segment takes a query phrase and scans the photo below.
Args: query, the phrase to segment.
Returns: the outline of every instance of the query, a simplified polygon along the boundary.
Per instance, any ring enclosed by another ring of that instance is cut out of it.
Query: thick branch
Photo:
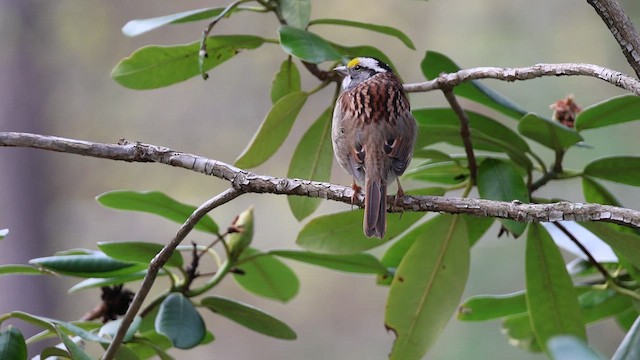
[[[628,62],[640,78],[640,35],[630,19],[616,0],[587,0],[588,3],[593,6],[596,12],[605,23],[620,46]]]
[[[329,183],[284,178],[262,175],[240,169],[223,162],[154,145],[121,141],[121,144],[104,144],[47,136],[22,133],[0,132],[0,146],[28,147],[131,162],[155,162],[187,169],[216,177],[230,182],[233,188],[242,192],[293,195],[321,198],[352,204],[353,188]],[[406,195],[399,204],[394,204],[393,211],[427,211],[466,214],[483,217],[495,217],[526,222],[536,221],[549,222],[564,220],[585,221],[604,221],[640,228],[640,212],[635,210],[605,205],[562,202],[551,204],[524,204],[517,202],[505,202],[477,199],[431,196],[412,196]],[[363,195],[359,194],[354,204],[363,207]],[[390,196],[388,203],[393,205],[394,201]]]

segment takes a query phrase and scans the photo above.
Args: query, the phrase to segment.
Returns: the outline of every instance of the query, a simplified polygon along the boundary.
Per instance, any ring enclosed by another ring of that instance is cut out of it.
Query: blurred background
[[[274,73],[286,55],[276,44],[243,53],[210,72],[208,82],[197,78],[166,88],[148,91],[127,90],[110,79],[110,72],[117,62],[145,44],[180,44],[199,40],[205,22],[166,27],[135,38],[128,38],[119,31],[128,20],[158,16],[197,8],[227,5],[225,1],[71,1],[1,0],[0,5],[0,131],[25,131],[100,142],[116,142],[121,138],[160,145],[232,163],[246,145],[271,106],[269,90]],[[393,38],[353,29],[320,25],[312,30],[331,40],[348,45],[375,44],[390,56],[406,82],[423,82],[419,66],[426,50],[441,51],[464,68],[480,66],[521,67],[543,62],[582,62],[602,65],[629,74],[634,74],[607,28],[586,1],[465,0],[455,1],[347,1],[327,0],[313,2],[312,18],[343,18],[397,27],[411,37],[418,50],[412,51]],[[160,190],[180,201],[197,205],[228,187],[225,181],[157,164],[131,164],[28,149],[1,148],[0,153],[0,228],[10,228],[10,234],[0,245],[0,264],[20,263],[64,249],[94,248],[97,241],[169,241],[179,225],[144,214],[120,212],[103,208],[94,201],[94,196],[114,189]],[[350,275],[290,262],[301,280],[300,294],[286,305],[249,295],[227,280],[215,292],[260,307],[289,324],[299,334],[297,341],[282,341],[259,335],[223,318],[207,316],[217,341],[193,351],[174,351],[175,358],[260,359],[385,359],[394,339],[383,327],[386,288],[375,286],[375,278]],[[74,280],[51,277],[0,277],[0,313],[20,310],[67,320],[77,319],[99,302],[99,290],[67,294]],[[497,225],[472,249],[472,266],[465,296],[520,291],[524,283],[524,239],[497,238]],[[484,82],[529,110],[550,117],[549,105],[571,93],[582,108],[624,92],[594,78],[563,77],[512,83]],[[427,357],[435,359],[542,359],[512,347],[500,332],[500,322],[462,323],[453,319]],[[290,213],[285,196],[246,195],[211,213],[222,228],[249,205],[255,204],[256,229],[255,248],[292,248],[301,225]],[[626,124],[583,134],[592,148],[574,148],[567,154],[567,165],[578,169],[593,158],[614,154],[638,154],[638,124]],[[255,172],[285,177],[291,154],[304,130],[330,102],[333,90],[326,88],[307,102],[287,142],[274,157]],[[215,34],[254,34],[277,39],[275,17],[243,12],[217,24]],[[590,342],[602,355],[610,356],[624,334],[609,320],[589,328]],[[583,201],[579,181],[565,181],[538,192],[540,197],[561,197],[571,201]],[[445,105],[441,92],[411,95],[413,107]],[[628,187],[619,186],[612,189],[627,207],[638,208],[640,197]],[[640,8],[632,0],[620,1],[634,22],[640,25]],[[325,202],[317,213],[347,210],[348,205]],[[336,167],[331,181],[349,185],[350,178]],[[316,81],[303,71],[303,88],[314,88]],[[195,233],[190,239],[204,242],[210,239]],[[438,147],[444,151],[462,153],[461,148]],[[493,114],[513,128],[515,121]],[[550,161],[552,152],[537,148]],[[30,336],[34,331],[18,323]]]

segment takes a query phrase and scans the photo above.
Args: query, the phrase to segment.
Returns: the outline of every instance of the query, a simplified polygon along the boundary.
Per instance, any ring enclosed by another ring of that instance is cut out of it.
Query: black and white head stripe
[[[359,66],[363,68],[370,69],[377,73],[392,72],[391,68],[383,62],[377,59],[369,57],[358,57],[353,59],[345,66],[349,69],[354,69]]]

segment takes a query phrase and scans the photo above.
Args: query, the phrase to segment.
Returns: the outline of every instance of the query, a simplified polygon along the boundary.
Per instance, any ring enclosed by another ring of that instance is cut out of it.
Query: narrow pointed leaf
[[[200,40],[192,43],[183,45],[163,46],[150,45],[138,49],[128,57],[120,61],[112,71],[111,77],[122,86],[133,89],[140,90],[159,88],[180,82],[201,74],[199,60]],[[243,50],[256,48],[264,44],[264,38],[248,35],[222,35],[207,38],[206,44],[209,55],[204,61],[201,71],[207,71],[217,66],[236,55]]]
[[[552,360],[569,360],[573,359],[578,360],[603,360],[603,358],[589,348],[584,340],[574,336],[560,335],[552,338],[547,342],[547,346],[549,355]]]
[[[640,157],[632,156],[612,156],[598,159],[590,163],[585,167],[584,172],[585,175],[629,185],[636,186],[640,186]]]
[[[131,20],[124,25],[122,29],[123,34],[130,37],[137,36],[150,31],[166,25],[182,23],[201,20],[217,16],[226,8],[222,7],[215,8],[206,8],[191,10],[173,14],[151,18]]]
[[[287,177],[292,178],[297,178],[325,182],[330,180],[333,157],[331,138],[331,125],[332,107],[326,109],[301,138],[292,157]],[[296,196],[288,196],[288,201],[291,211],[298,221],[302,220],[313,213],[321,203],[322,199]]]
[[[539,344],[545,349],[548,340],[557,335],[572,335],[584,340],[586,339],[586,333],[580,310],[577,296],[574,290],[572,281],[566,269],[564,261],[559,250],[549,235],[540,224],[532,223],[529,227],[527,239],[525,268],[526,276],[527,304],[531,318],[531,322]]]
[[[304,61],[316,64],[326,61],[335,61],[340,60],[341,54],[327,41],[321,37],[313,33],[291,26],[283,25],[278,29],[281,46],[285,52]]]
[[[409,37],[401,31],[397,29],[392,27],[361,22],[341,19],[316,19],[309,22],[309,25],[318,25],[322,24],[329,25],[336,25],[352,27],[359,28],[388,35],[396,38],[399,40],[409,48],[415,51],[415,46]]]
[[[158,314],[155,321],[155,327],[157,332],[168,337],[176,348],[181,349],[189,349],[199,345],[206,335],[206,330],[204,322],[200,315],[189,299],[180,293],[173,293],[166,297],[160,306]]]
[[[592,222],[584,222],[579,224],[594,234],[614,249],[618,255],[623,257],[632,262],[635,267],[640,267],[640,235],[633,232],[619,231],[611,225],[602,223]]]
[[[69,352],[72,359],[77,360],[93,360],[91,356],[87,353],[73,340],[63,332],[60,328],[56,327],[56,332],[57,330],[58,335]]]
[[[442,221],[442,227],[427,233],[423,231],[420,226],[404,236],[417,238],[399,265],[390,289],[385,314],[385,326],[396,334],[396,338],[389,358],[406,360],[421,359],[438,337],[456,308],[465,286],[469,269],[469,244],[464,224],[458,217],[450,215],[440,215],[449,219],[448,223]]]
[[[250,292],[260,296],[285,302],[291,300],[299,292],[299,281],[296,275],[288,266],[278,259],[271,255],[266,254],[254,257],[259,251],[249,248],[243,252],[245,258],[252,257],[250,260],[242,263],[238,267],[242,272],[242,274],[234,274],[234,279],[241,287]]]
[[[101,253],[89,255],[79,255],[55,256],[32,259],[28,263],[63,274],[68,275],[82,277],[113,277],[133,273],[145,269],[147,266],[128,262],[121,261],[109,257]]]
[[[507,161],[489,158],[483,161],[479,166],[477,179],[478,191],[481,197],[486,199],[504,201],[510,201],[517,200],[525,203],[529,203],[529,198],[528,191],[523,179],[514,165]],[[524,231],[527,225],[526,223],[518,222],[511,220],[500,219],[501,223],[516,237],[520,236]]]
[[[575,128],[579,131],[613,125],[640,119],[640,97],[629,94],[615,97],[585,108],[582,112],[577,115],[575,123]]]
[[[454,185],[464,182],[469,176],[469,172],[468,168],[458,161],[447,161],[445,162],[437,162],[433,163],[429,162],[421,164],[410,170],[405,173],[404,178],[420,181]]]
[[[178,223],[184,223],[187,219],[196,209],[196,207],[181,203],[161,192],[155,191],[142,192],[126,190],[118,190],[103,193],[95,198],[102,206],[121,210],[145,212],[157,215]],[[196,229],[214,234],[219,234],[218,225],[206,214],[198,223],[195,227]]]
[[[0,276],[9,275],[40,275],[47,273],[42,271],[42,270],[32,266],[16,264],[8,264],[6,265],[0,265]]]
[[[97,278],[89,278],[82,281],[72,287],[67,291],[70,293],[91,288],[116,285],[121,284],[125,284],[130,282],[142,280],[147,275],[147,271],[148,270],[144,269],[139,271],[115,277]],[[157,276],[166,276],[167,272],[163,269],[161,269]]]
[[[9,326],[8,328],[0,332],[0,358],[4,359],[27,360],[27,349],[26,345],[25,340],[22,334],[17,328],[13,326]]]
[[[606,205],[621,206],[621,203],[616,199],[614,195],[609,192],[604,186],[597,182],[592,178],[588,176],[582,176],[582,185],[583,195],[586,202],[592,203],[596,203]]]
[[[269,254],[311,264],[345,272],[369,274],[385,274],[389,271],[377,258],[370,254],[363,253],[353,254],[330,254],[316,253],[304,251],[288,250],[270,250]]]
[[[129,262],[139,263],[148,265],[158,253],[162,250],[164,246],[160,244],[147,242],[98,242],[97,244],[99,249],[112,258]],[[184,262],[181,253],[176,251],[172,255],[165,265],[175,267],[182,267]]]
[[[311,7],[311,0],[279,0],[279,10],[282,17],[288,25],[292,26],[299,29],[305,29],[309,23]]]
[[[235,162],[235,165],[242,168],[253,168],[263,163],[271,157],[280,147],[287,137],[300,111],[304,105],[308,97],[307,93],[298,91],[289,94],[283,97],[275,103],[258,129],[247,147]]]
[[[252,306],[226,298],[212,296],[202,299],[201,304],[214,312],[250,329],[265,335],[280,339],[291,340],[296,339],[297,335],[288,325],[265,312]]]
[[[574,130],[549,119],[541,117],[533,113],[529,113],[520,119],[518,126],[519,133],[551,149],[558,151],[564,150],[584,140],[581,135]]]
[[[271,92],[270,92],[272,103],[276,103],[281,98],[293,92],[301,91],[301,83],[299,71],[292,59],[289,58],[281,64],[280,70],[276,74],[272,83]]]
[[[616,351],[612,359],[613,360],[632,360],[640,358],[640,317],[638,317],[633,324],[625,336],[622,342]]]
[[[486,321],[528,312],[525,294],[523,291],[517,293],[502,295],[480,295],[474,296],[466,300],[458,309],[457,319],[464,321]]]

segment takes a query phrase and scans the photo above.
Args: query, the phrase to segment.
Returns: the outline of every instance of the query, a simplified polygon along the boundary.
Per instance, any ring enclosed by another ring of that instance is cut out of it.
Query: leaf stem
[[[463,141],[464,147],[467,157],[470,174],[470,182],[472,186],[476,184],[477,180],[477,162],[474,153],[471,138],[471,132],[469,124],[469,118],[459,103],[453,91],[453,87],[447,87],[442,89],[442,90],[447,101],[458,117],[460,121],[460,135]]]

